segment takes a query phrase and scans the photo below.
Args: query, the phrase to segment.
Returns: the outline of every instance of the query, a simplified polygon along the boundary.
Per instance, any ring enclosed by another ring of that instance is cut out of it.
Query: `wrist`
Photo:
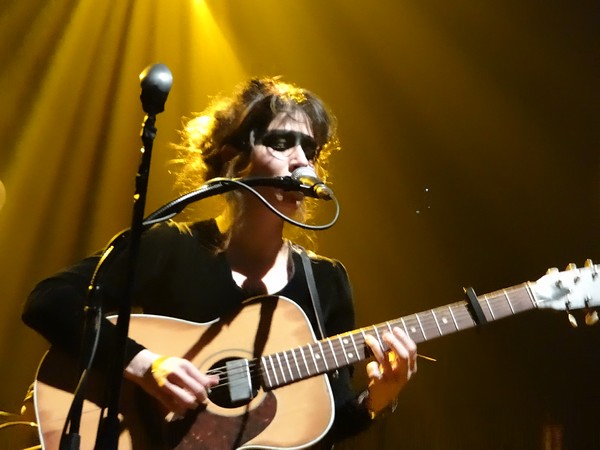
[[[124,370],[124,374],[125,378],[132,380],[142,379],[151,370],[154,362],[161,356],[143,348],[139,353],[135,355]]]

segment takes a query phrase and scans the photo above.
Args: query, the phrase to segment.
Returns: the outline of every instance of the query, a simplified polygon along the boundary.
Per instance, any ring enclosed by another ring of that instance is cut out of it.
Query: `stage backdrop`
[[[251,75],[280,75],[318,93],[337,114],[343,150],[333,158],[333,186],[343,209],[337,226],[320,234],[320,253],[342,260],[351,274],[356,298],[358,325],[362,326],[461,300],[464,285],[483,293],[539,278],[549,267],[600,259],[599,130],[599,7],[595,1],[388,0],[369,2],[338,0],[211,0],[126,0],[103,2],[88,0],[4,0],[0,6],[0,175],[7,194],[0,218],[0,410],[16,412],[47,344],[19,321],[22,304],[36,282],[93,251],[130,223],[134,178],[139,160],[141,111],[138,74],[149,64],[162,62],[172,70],[175,81],[164,112],[158,118],[147,210],[151,211],[174,197],[167,165],[183,117],[204,108],[212,94],[228,91]],[[600,400],[600,326],[571,328],[565,314],[536,312],[420,345],[419,352],[438,361],[419,360],[419,373],[400,397],[398,412],[349,444],[348,448],[407,449],[600,448],[597,408]],[[329,217],[331,205],[323,205],[321,219]],[[364,368],[357,367],[359,385]]]

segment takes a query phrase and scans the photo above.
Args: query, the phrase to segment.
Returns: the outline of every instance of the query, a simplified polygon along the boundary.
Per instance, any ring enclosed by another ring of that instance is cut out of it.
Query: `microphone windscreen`
[[[144,111],[149,114],[157,114],[163,111],[166,100],[172,85],[173,79],[171,71],[163,64],[155,64],[146,68],[140,75],[140,79],[142,92],[140,96]]]

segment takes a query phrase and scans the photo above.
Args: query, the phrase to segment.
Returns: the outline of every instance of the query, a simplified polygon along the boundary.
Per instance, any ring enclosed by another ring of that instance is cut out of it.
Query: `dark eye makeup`
[[[284,152],[299,145],[301,146],[305,154],[306,158],[310,160],[314,159],[318,151],[318,146],[313,137],[301,132],[288,130],[268,130],[263,136],[256,139],[255,144],[263,145],[279,152]]]

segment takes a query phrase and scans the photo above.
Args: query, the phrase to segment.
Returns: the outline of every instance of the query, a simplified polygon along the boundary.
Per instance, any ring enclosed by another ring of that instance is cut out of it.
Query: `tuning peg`
[[[586,309],[585,320],[586,325],[591,326],[597,323],[599,319],[597,311],[590,308],[591,297],[587,297],[585,300]]]
[[[587,259],[585,262],[585,267],[588,268],[594,268],[594,265],[591,259]],[[594,280],[598,277],[599,273],[597,269],[594,269],[592,273],[592,279]]]
[[[568,300],[565,304],[565,310],[567,314],[570,325],[574,328],[576,328],[579,326],[575,317],[571,312],[569,306],[570,306],[570,302]]]
[[[566,267],[566,271],[575,270],[577,268],[576,264],[572,263],[569,263]]]
[[[597,323],[599,319],[597,311],[590,311],[586,313],[585,318],[585,324],[591,326]]]
[[[554,267],[552,268],[547,269],[547,272],[546,272],[548,275],[552,274],[557,273],[559,272],[558,268]]]

